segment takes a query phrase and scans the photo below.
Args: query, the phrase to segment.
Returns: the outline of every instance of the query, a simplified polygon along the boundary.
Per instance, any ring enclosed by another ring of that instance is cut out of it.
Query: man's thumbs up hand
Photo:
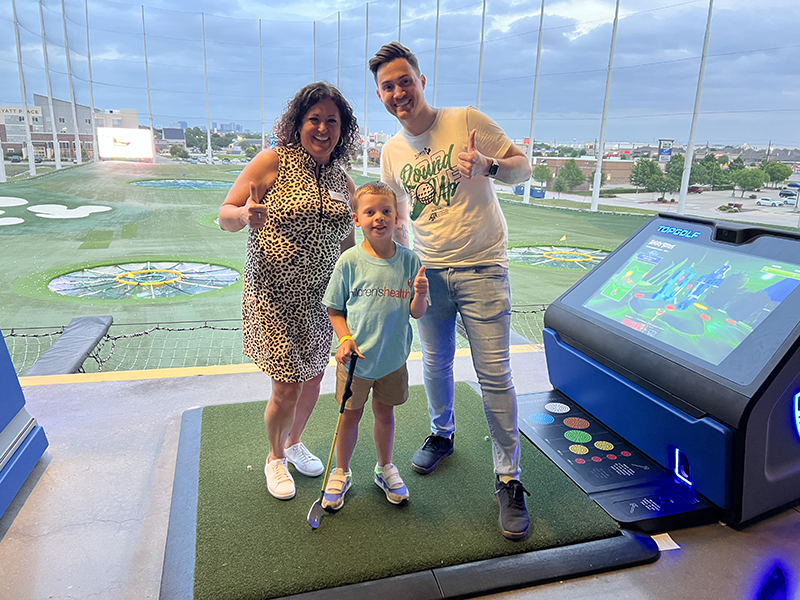
[[[475,141],[476,131],[474,128],[469,135],[468,145],[466,151],[458,153],[458,167],[459,171],[464,178],[469,179],[481,176],[487,176],[491,161],[479,152],[475,147]]]

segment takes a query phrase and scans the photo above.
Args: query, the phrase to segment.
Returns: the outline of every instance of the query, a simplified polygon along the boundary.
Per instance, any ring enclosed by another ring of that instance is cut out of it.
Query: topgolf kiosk
[[[25,408],[25,399],[4,339],[0,333],[0,516],[2,516],[28,477],[47,447],[48,442],[43,429]]]
[[[739,224],[661,214],[651,219],[588,274],[546,309],[543,334],[549,377],[555,390],[520,397],[520,428],[616,519],[648,530],[687,525],[713,515],[735,525],[800,499],[800,234]]]

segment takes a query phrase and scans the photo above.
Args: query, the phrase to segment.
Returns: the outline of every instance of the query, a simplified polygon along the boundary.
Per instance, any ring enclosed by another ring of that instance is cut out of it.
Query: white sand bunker
[[[79,208],[69,209],[64,205],[52,204],[30,206],[26,209],[33,212],[39,217],[51,219],[66,219],[83,218],[88,216],[93,213],[105,212],[112,210],[111,207],[90,205],[78,207]]]
[[[11,207],[24,205],[28,203],[28,201],[22,198],[16,197],[12,197],[0,196],[0,207]]]
[[[0,217],[0,226],[14,225],[19,224],[24,222],[24,219],[13,217]]]

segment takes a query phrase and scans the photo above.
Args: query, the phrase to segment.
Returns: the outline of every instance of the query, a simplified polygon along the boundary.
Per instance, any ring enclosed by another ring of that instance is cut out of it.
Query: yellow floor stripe
[[[171,378],[260,372],[259,368],[251,363],[247,364],[176,368],[154,369],[147,370],[68,374],[60,375],[20,377],[19,380],[22,387],[63,384],[121,381],[132,381]],[[510,354],[544,352],[543,345],[539,344],[510,345]],[[463,357],[470,356],[469,348],[456,349],[456,357]],[[422,352],[411,352],[408,360],[413,361],[421,360]],[[332,358],[327,366],[332,366],[336,363]]]

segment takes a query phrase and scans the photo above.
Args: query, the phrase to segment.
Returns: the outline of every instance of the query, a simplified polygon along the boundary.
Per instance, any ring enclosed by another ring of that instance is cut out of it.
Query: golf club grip
[[[347,400],[352,396],[352,392],[351,387],[358,355],[354,352],[350,356],[350,360],[348,374],[343,393],[340,409],[340,414],[343,414]]]

